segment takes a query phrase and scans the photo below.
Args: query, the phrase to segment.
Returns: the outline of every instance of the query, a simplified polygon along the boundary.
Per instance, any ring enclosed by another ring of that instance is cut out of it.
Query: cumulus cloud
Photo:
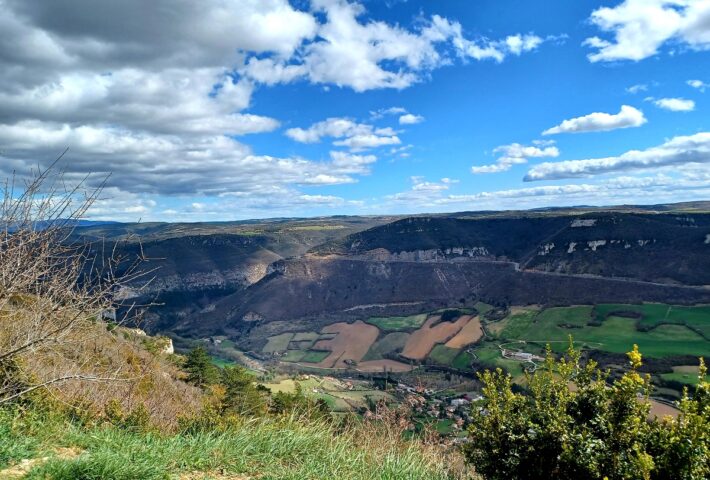
[[[687,84],[692,87],[699,90],[700,92],[704,93],[706,88],[710,87],[710,83],[706,83],[700,80],[694,79],[693,80],[689,80],[688,79]]]
[[[692,100],[680,98],[661,98],[653,100],[653,103],[658,107],[666,110],[678,112],[684,112],[693,111],[695,108],[695,102]]]
[[[649,148],[645,150],[632,150],[614,157],[542,163],[531,168],[523,180],[527,181],[552,180],[567,178],[583,177],[614,172],[684,165],[697,163],[702,164],[710,163],[710,132],[703,132],[688,136],[677,136],[656,147]]]
[[[356,155],[339,151],[331,151],[330,156],[332,161],[332,165],[336,170],[346,174],[369,174],[369,166],[377,161],[377,157],[373,155]]]
[[[647,121],[642,111],[627,105],[623,105],[618,114],[612,114],[600,112],[596,112],[583,116],[565,120],[560,124],[544,131],[542,135],[548,135],[564,133],[582,133],[589,132],[608,131],[623,128],[638,127],[646,123]]]
[[[373,89],[387,88],[402,89],[420,81],[426,73],[451,62],[446,51],[453,50],[460,59],[491,60],[502,62],[508,55],[518,56],[536,49],[546,40],[534,34],[514,34],[495,41],[484,37],[472,40],[465,37],[461,23],[436,15],[421,21],[415,29],[409,29],[379,21],[361,21],[367,11],[361,3],[338,0],[311,0],[313,12],[323,16],[323,21],[318,23],[316,39],[304,41],[299,51],[290,56],[279,55],[272,58],[250,58],[240,71],[246,77],[269,84],[303,80],[318,84],[333,84],[360,92]]]
[[[420,123],[424,121],[424,117],[422,116],[409,113],[408,113],[399,117],[399,123],[402,125],[407,125],[416,124]]]
[[[46,166],[68,146],[68,177],[77,179],[94,171],[97,184],[110,171],[109,189],[134,203],[113,203],[121,212],[180,211],[174,206],[151,205],[148,196],[229,196],[251,206],[270,201],[291,205],[329,197],[299,191],[304,187],[357,182],[357,176],[367,174],[376,157],[368,155],[332,154],[328,159],[283,158],[253,151],[243,136],[273,131],[281,125],[279,119],[259,114],[251,103],[256,89],[301,80],[362,91],[378,88],[404,88],[427,77],[431,70],[450,62],[454,43],[466,40],[461,33],[456,39],[435,32],[433,18],[408,27],[368,18],[361,3],[338,0],[316,0],[296,3],[285,0],[205,0],[201,2],[158,0],[149,1],[67,0],[39,2],[0,0],[0,174],[28,174],[30,166]],[[291,133],[302,141],[319,141],[324,135],[353,151],[401,143],[396,131],[352,122],[344,135],[336,131]],[[521,35],[521,42],[508,40],[505,55],[516,55],[532,50],[534,41]],[[457,23],[438,17],[441,25],[453,26]],[[388,114],[403,116],[410,114],[404,110]]]
[[[347,118],[340,118],[334,117],[316,123],[305,129],[297,127],[289,129],[284,133],[290,138],[301,143],[318,143],[325,137],[331,137],[339,140],[334,141],[333,145],[349,147],[352,151],[357,151],[389,145],[399,145],[401,141],[394,130],[390,128],[377,128],[372,125],[359,123]]]
[[[439,181],[428,181],[422,176],[410,176],[411,188],[407,191],[386,196],[385,200],[397,203],[406,203],[423,207],[430,207],[436,204],[442,193],[450,189],[452,185],[458,183],[458,180],[447,178],[443,178]]]
[[[390,145],[397,145],[401,143],[400,139],[395,135],[380,135],[376,133],[371,133],[369,134],[358,134],[344,139],[333,142],[334,145],[347,147],[353,151],[358,151]]]
[[[591,62],[629,60],[638,61],[655,55],[664,44],[676,44],[695,50],[707,50],[710,46],[710,3],[706,0],[626,0],[613,7],[603,7],[593,11],[590,18],[591,23],[603,31],[611,35],[612,39],[604,39],[597,36],[585,39],[584,44],[596,50],[587,56]]]
[[[122,202],[112,201],[118,217],[122,212],[141,215],[153,207],[148,196],[220,195],[232,192],[254,197],[273,189],[285,191],[299,185],[324,185],[355,182],[354,176],[368,169],[342,165],[334,160],[314,161],[257,154],[234,137],[275,130],[280,124],[276,119],[244,111],[249,109],[255,81],[238,77],[234,72],[244,61],[246,52],[289,57],[306,41],[315,37],[318,23],[311,13],[294,9],[287,0],[267,0],[260,2],[209,0],[201,3],[128,0],[121,2],[79,0],[48,2],[0,1],[0,146],[0,174],[28,174],[30,166],[46,166],[67,146],[67,179],[72,180],[95,172],[88,182],[98,184],[110,172],[108,191]]]
[[[434,42],[451,41],[459,57],[464,58],[471,58],[477,60],[493,60],[500,63],[509,55],[519,56],[523,53],[534,51],[546,40],[532,33],[510,35],[500,40],[493,40],[483,37],[472,40],[465,38],[461,24],[447,19],[438,15],[434,15],[429,26],[422,31],[422,35]],[[550,37],[547,39],[552,40],[557,37]]]
[[[11,127],[0,129],[0,142],[5,151],[0,158],[0,168],[5,172],[29,173],[29,169],[38,158],[46,164],[67,145],[70,145],[70,175],[80,178],[87,173],[96,173],[97,183],[102,177],[101,173],[111,173],[111,185],[127,192],[172,195],[220,195],[228,192],[257,193],[270,186],[307,185],[329,185],[355,182],[353,175],[366,173],[367,169],[353,167],[353,162],[364,164],[375,162],[374,156],[352,157],[349,163],[333,155],[329,161],[313,161],[300,158],[284,158],[254,154],[249,147],[225,136],[157,136],[118,129],[83,126],[27,121]]]
[[[400,125],[409,125],[421,123],[425,120],[423,116],[411,113],[406,109],[402,107],[392,107],[388,108],[382,109],[370,112],[370,118],[373,120],[378,120],[388,116],[397,115],[399,116],[398,121]]]
[[[534,158],[555,157],[559,156],[559,152],[558,148],[551,145],[555,142],[538,142],[539,146],[527,146],[516,143],[496,147],[492,152],[500,155],[495,164],[476,166],[471,167],[471,172],[474,174],[497,173],[509,170],[513,165],[527,163],[528,158]]]

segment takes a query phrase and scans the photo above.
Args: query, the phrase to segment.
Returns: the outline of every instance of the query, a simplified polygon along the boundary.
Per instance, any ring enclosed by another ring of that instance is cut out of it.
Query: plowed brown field
[[[412,370],[411,366],[404,363],[388,359],[381,360],[375,360],[362,362],[358,364],[357,369],[364,372],[381,372],[385,371],[392,372],[407,372]]]
[[[483,332],[480,320],[478,316],[472,318],[468,316],[469,319],[467,324],[452,338],[444,346],[457,349],[476,342],[483,336]]]
[[[325,340],[321,340],[315,343],[312,349],[317,350],[328,350],[332,353],[317,365],[321,367],[329,368],[338,367],[347,367],[345,360],[352,360],[358,362],[362,359],[379,335],[379,329],[373,325],[369,325],[359,320],[351,324],[341,322],[326,326],[322,329],[322,333],[335,333],[336,335],[333,339]]]
[[[402,353],[403,357],[420,360],[425,358],[436,344],[445,342],[450,339],[455,335],[466,325],[471,316],[462,316],[454,322],[442,322],[431,326],[440,320],[440,316],[433,316],[428,318],[421,328],[412,333],[405,346]]]

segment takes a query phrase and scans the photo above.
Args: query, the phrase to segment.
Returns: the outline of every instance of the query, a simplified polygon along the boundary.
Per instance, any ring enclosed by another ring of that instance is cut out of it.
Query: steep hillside
[[[578,215],[546,216],[521,216],[517,218],[450,218],[422,217],[405,219],[351,235],[316,248],[313,253],[347,255],[380,254],[379,259],[412,260],[470,258],[504,260],[520,263],[522,268],[526,268],[574,274],[590,274],[614,277],[625,277],[654,282],[699,285],[710,284],[710,214],[648,214],[608,212]]]
[[[268,322],[303,321],[307,323],[360,318],[373,313],[416,313],[430,307],[457,306],[481,299],[499,305],[536,303],[559,306],[587,302],[620,302],[657,301],[685,304],[709,301],[705,286],[710,285],[710,215],[705,202],[651,207],[624,206],[604,209],[588,207],[515,212],[469,212],[410,217],[334,217],[308,220],[288,219],[210,224],[186,224],[102,225],[77,229],[81,239],[117,241],[125,240],[121,252],[147,258],[146,269],[157,267],[155,277],[145,290],[123,292],[140,300],[155,300],[163,305],[148,312],[149,328],[155,331],[173,331],[189,337],[229,332],[235,339],[259,325],[262,330]],[[257,338],[258,328],[249,338]]]
[[[471,306],[480,300],[495,304],[508,305],[546,304],[551,305],[591,304],[597,302],[624,302],[659,301],[683,304],[710,302],[710,290],[694,287],[653,284],[631,280],[569,275],[532,271],[518,271],[513,264],[487,261],[452,262],[387,262],[332,258],[328,259],[305,259],[280,262],[273,273],[241,294],[228,296],[217,302],[213,310],[200,316],[198,322],[191,323],[182,333],[197,332],[204,334],[222,329],[238,338],[240,332],[249,332],[249,341],[260,341],[277,332],[277,325],[285,329],[295,319],[306,319],[309,325],[325,324],[341,319],[354,319],[372,316],[418,313],[444,307]]]
[[[219,298],[237,293],[264,277],[270,264],[282,259],[301,255],[314,246],[394,220],[398,217],[330,217],[309,219],[281,219],[216,223],[181,223],[111,224],[77,228],[72,239],[78,243],[89,242],[94,254],[99,257],[112,255],[117,247],[117,254],[128,259],[123,266],[131,265],[134,259],[142,258],[140,268],[149,273],[121,292],[124,297],[135,298],[138,303],[145,302],[157,303],[148,314],[149,325],[152,330],[172,329],[184,322],[189,323],[193,316],[209,308]]]

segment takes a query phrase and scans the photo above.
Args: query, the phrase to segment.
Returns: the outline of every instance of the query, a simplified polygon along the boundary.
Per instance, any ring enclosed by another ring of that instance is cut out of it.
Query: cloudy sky
[[[94,219],[202,221],[264,217],[431,212],[591,204],[656,203],[710,198],[710,0],[438,0],[150,0],[0,0],[0,175],[25,175],[38,166],[45,166],[68,147],[62,164],[71,180],[91,174],[89,182],[98,182],[111,173],[101,201],[90,213]]]

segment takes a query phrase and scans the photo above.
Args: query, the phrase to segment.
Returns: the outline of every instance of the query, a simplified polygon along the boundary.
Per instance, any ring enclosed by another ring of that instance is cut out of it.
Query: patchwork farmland
[[[462,355],[463,348],[479,341],[484,334],[479,317],[454,310],[448,311],[400,317],[372,317],[365,322],[359,321],[350,324],[342,322],[335,323],[322,328],[320,332],[288,332],[270,337],[261,352],[265,354],[272,354],[282,361],[294,363],[307,368],[332,369],[355,369],[362,372],[408,372],[420,363],[428,361],[461,369],[467,369],[472,358],[470,354]],[[445,314],[451,321],[441,321]]]
[[[480,302],[476,308],[464,311],[446,310],[409,316],[375,317],[349,324],[341,322],[325,326],[318,332],[288,332],[270,337],[262,351],[284,362],[321,369],[403,373],[423,365],[437,365],[459,371],[477,371],[488,368],[502,368],[510,373],[517,384],[525,383],[525,369],[534,369],[548,344],[557,353],[564,352],[572,335],[576,346],[591,354],[606,367],[623,367],[626,361],[624,355],[636,343],[646,359],[659,395],[675,398],[683,386],[697,382],[697,357],[710,357],[710,306],[691,307],[662,304],[605,304],[546,308],[538,306],[514,307],[503,310]]]

